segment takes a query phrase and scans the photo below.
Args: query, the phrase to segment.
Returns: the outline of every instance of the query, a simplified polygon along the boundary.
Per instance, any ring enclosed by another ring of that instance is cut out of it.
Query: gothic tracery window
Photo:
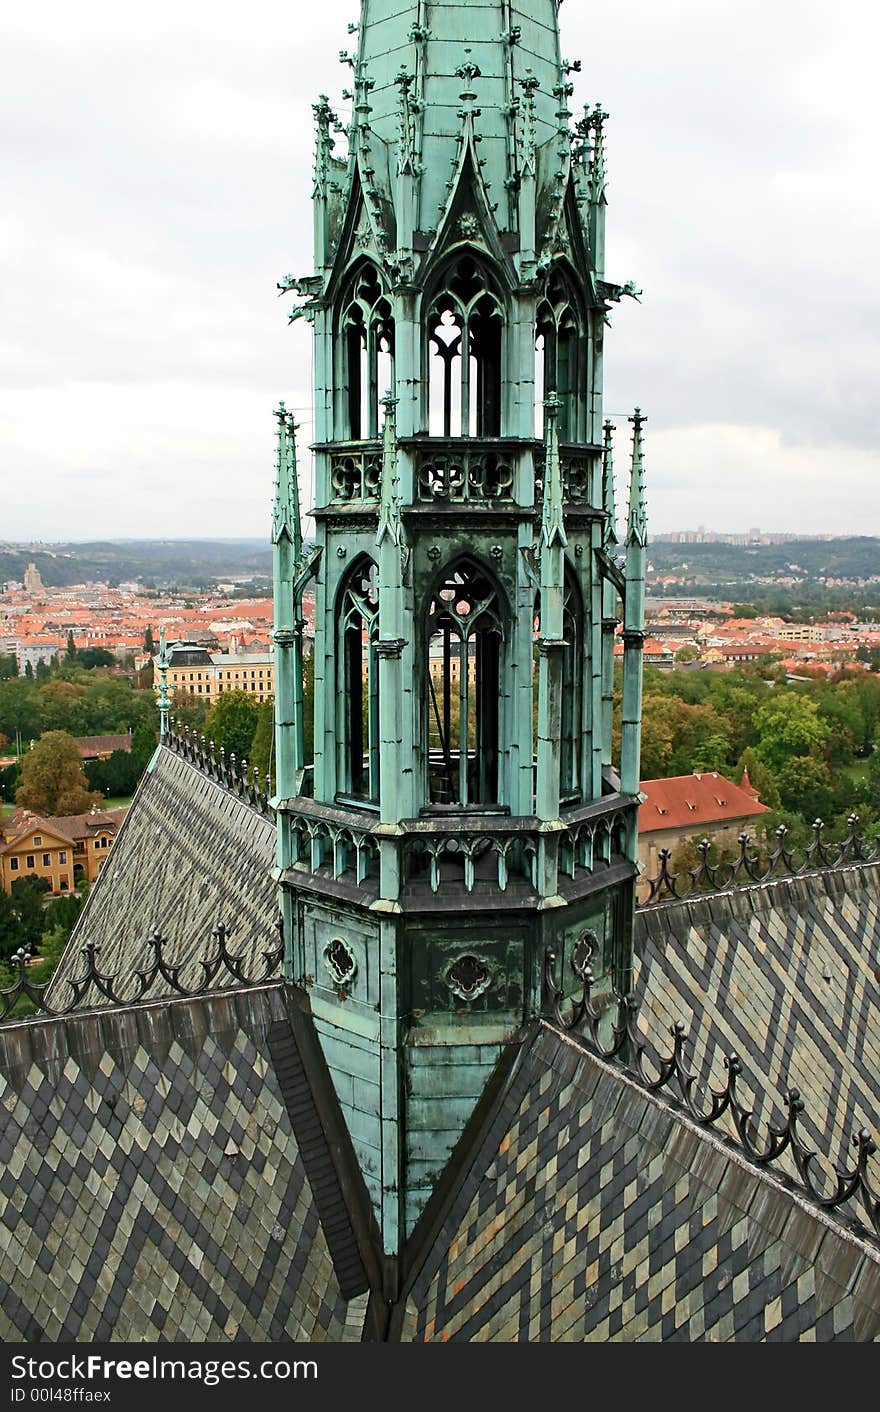
[[[504,636],[504,614],[498,589],[489,574],[470,558],[461,559],[446,572],[429,603],[427,622],[428,734],[430,801],[463,805],[497,803],[498,788],[501,652]]]
[[[364,559],[352,569],[341,589],[338,613],[338,655],[340,679],[338,683],[338,737],[339,745],[338,775],[341,792],[353,797],[377,801],[379,793],[379,748],[378,665],[375,648],[379,629],[377,567],[373,561]]]
[[[352,440],[375,438],[379,433],[379,408],[382,397],[394,387],[394,324],[392,308],[375,267],[368,262],[358,266],[343,300],[342,337],[347,403],[348,438]]]
[[[583,330],[578,301],[568,276],[562,267],[556,265],[549,275],[544,297],[538,305],[536,320],[536,436],[543,437],[543,403],[549,392],[555,392],[559,399],[558,427],[560,441],[573,442],[581,439],[582,401],[580,386],[586,377],[583,362]]]
[[[581,593],[574,575],[567,567],[565,578],[563,613],[563,635],[566,645],[563,651],[562,672],[560,779],[561,797],[581,795],[581,744],[584,725],[583,716],[583,617]]]
[[[446,280],[430,302],[427,325],[429,365],[429,431],[432,436],[499,437],[501,425],[502,351],[503,316],[501,305],[477,259],[466,253],[447,270]]]

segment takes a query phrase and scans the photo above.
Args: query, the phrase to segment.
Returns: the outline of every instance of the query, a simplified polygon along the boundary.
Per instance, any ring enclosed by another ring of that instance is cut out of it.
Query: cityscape
[[[15,1371],[11,1400],[102,1400],[134,1374],[173,1406],[228,1381],[258,1379],[267,1410],[331,1364],[332,1344],[443,1343],[436,1386],[462,1389],[456,1343],[880,1342],[880,549],[873,189],[873,36],[807,0],[741,16],[686,0],[672,13],[632,0],[606,13],[553,0],[362,0],[355,22],[332,0],[300,24],[270,0],[235,18],[157,2],[136,23],[101,0],[94,13],[14,16],[10,78],[0,99],[28,113],[26,162],[12,149],[1,375],[15,392],[0,422],[0,458],[7,467],[0,545],[0,1346],[42,1346]],[[118,1348],[94,1383],[57,1352]],[[186,1345],[188,1357],[139,1361],[145,1343]],[[862,274],[828,281],[827,211],[834,210],[835,267]]]

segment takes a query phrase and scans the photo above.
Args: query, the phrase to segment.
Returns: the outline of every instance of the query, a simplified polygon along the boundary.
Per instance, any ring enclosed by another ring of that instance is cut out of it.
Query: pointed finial
[[[388,536],[399,546],[403,540],[403,534],[398,489],[397,466],[396,410],[397,400],[389,389],[382,400],[384,415],[382,440],[383,446],[379,517],[376,543],[379,547]]]
[[[398,145],[398,173],[414,175],[415,171],[415,127],[414,116],[418,108],[412,93],[415,76],[402,67],[395,80],[400,92],[399,136]]]
[[[545,472],[541,538],[543,544],[549,547],[556,544],[564,548],[567,543],[564,525],[563,504],[563,491],[559,449],[558,427],[559,397],[555,391],[551,391],[545,400]]]
[[[525,78],[517,81],[523,92],[522,113],[521,164],[523,171],[535,173],[536,157],[535,92],[541,85],[531,69],[527,68]]]
[[[459,95],[461,102],[465,105],[459,116],[479,116],[479,110],[474,107],[477,98],[477,94],[474,88],[474,79],[481,76],[481,70],[471,57],[472,51],[470,47],[464,47],[465,60],[456,71],[456,76],[464,80],[465,88]]]
[[[596,103],[593,109],[585,119],[593,134],[593,150],[590,174],[591,199],[596,203],[603,196],[606,180],[604,125],[609,116],[600,103]]]
[[[606,518],[604,533],[605,547],[617,544],[615,491],[614,484],[613,453],[613,423],[606,419],[603,429],[604,434],[603,455],[603,507]]]
[[[647,520],[644,479],[643,426],[647,419],[638,407],[634,409],[634,415],[628,419],[633,426],[633,443],[627,539],[626,543],[645,547],[647,543]]]
[[[296,460],[295,435],[298,428],[282,400],[274,414],[278,422],[278,440],[275,489],[273,509],[273,543],[278,543],[285,533],[298,551],[301,545],[300,510],[298,479]]]
[[[313,197],[327,197],[332,150],[335,144],[330,134],[330,129],[335,117],[326,94],[321,94],[317,103],[312,106],[317,128],[314,184]]]

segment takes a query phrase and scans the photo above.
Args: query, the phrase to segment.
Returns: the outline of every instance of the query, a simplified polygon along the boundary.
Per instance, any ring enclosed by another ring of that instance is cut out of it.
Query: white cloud
[[[310,268],[312,103],[321,90],[337,98],[350,73],[336,59],[358,6],[330,0],[306,12],[268,0],[242,5],[162,0],[137,10],[97,0],[76,6],[51,0],[39,7],[6,6],[0,24],[0,49],[6,60],[0,103],[4,203],[0,218],[0,535],[265,534],[272,479],[271,409],[279,396],[305,408],[311,379],[307,329],[289,328],[274,287],[280,273]],[[880,361],[880,190],[872,177],[876,162],[875,64],[880,15],[860,0],[841,0],[832,17],[820,0],[741,0],[733,7],[698,0],[626,0],[604,10],[571,1],[560,8],[564,54],[584,59],[576,101],[601,99],[610,110],[608,274],[644,284],[644,303],[620,307],[607,347],[608,408],[620,414],[637,401],[648,410],[652,524],[658,529],[700,523],[721,527],[879,532],[880,417],[876,370]]]

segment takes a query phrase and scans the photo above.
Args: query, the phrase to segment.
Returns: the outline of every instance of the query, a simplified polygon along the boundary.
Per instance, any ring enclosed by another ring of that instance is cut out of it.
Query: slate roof
[[[69,1018],[60,1025],[22,1024],[0,1029],[0,1196],[0,1338],[5,1342],[235,1342],[360,1341],[366,1308],[367,1279],[352,1229],[329,1217],[343,1203],[338,1170],[305,1105],[290,1104],[290,1082],[270,1056],[291,1033],[280,985],[249,992]]]
[[[543,1342],[874,1340],[880,1335],[880,1250],[810,1204],[670,1104],[590,1053],[580,1042],[543,1023],[530,1028],[503,1093],[484,1110],[482,1132],[468,1151],[458,1151],[458,1184],[443,1213],[426,1209],[418,1250],[418,1230],[397,1328],[400,1341]]]
[[[100,968],[105,974],[130,975],[149,960],[147,940],[155,927],[168,939],[168,961],[188,960],[191,966],[182,977],[192,987],[199,977],[199,962],[211,949],[211,932],[221,921],[229,929],[229,949],[243,960],[248,975],[262,975],[262,953],[276,945],[276,887],[270,876],[275,850],[275,822],[163,746],[159,748],[137,791],[105,867],[96,881],[56,972],[52,992],[61,1002],[67,987],[59,988],[64,977],[82,973],[81,948],[90,941],[100,948]],[[218,988],[230,985],[230,976],[221,972],[214,983]],[[172,992],[161,980],[150,996]]]

